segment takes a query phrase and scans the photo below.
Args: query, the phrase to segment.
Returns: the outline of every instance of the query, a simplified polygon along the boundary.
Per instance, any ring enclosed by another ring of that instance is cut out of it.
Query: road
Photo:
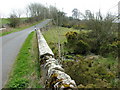
[[[31,27],[21,31],[12,33],[4,36],[2,37],[0,37],[0,40],[2,40],[2,45],[0,47],[0,51],[2,48],[2,52],[0,52],[0,55],[2,55],[2,59],[0,59],[1,62],[2,60],[2,66],[1,65],[0,63],[0,67],[2,67],[2,82],[2,86],[3,88],[8,78],[10,71],[15,60],[17,55],[18,54],[21,47],[27,37],[30,33],[31,32],[34,30],[34,26],[32,27]],[[48,19],[44,21],[37,25],[36,24],[36,28],[41,28],[47,24],[50,20],[51,19]]]

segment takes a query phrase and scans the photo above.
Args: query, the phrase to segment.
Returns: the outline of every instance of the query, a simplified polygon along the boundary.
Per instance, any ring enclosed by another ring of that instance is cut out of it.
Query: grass
[[[70,31],[74,31],[79,32],[79,31],[71,28],[57,27],[54,26],[52,27],[47,31],[44,31],[43,34],[45,38],[47,41],[48,42],[58,43],[59,39],[60,36],[60,43],[63,43],[67,41],[66,37],[65,36],[66,33]]]
[[[56,26],[52,26],[52,27],[48,29],[50,30],[44,31],[43,30],[43,34],[47,42],[55,55],[56,57],[58,54],[58,43],[60,39],[61,48],[61,52],[63,53],[68,52],[67,48],[64,47],[64,42],[67,42],[66,36],[65,35],[67,32],[74,31],[78,33],[87,33],[91,31],[87,30],[82,30],[82,31],[71,28],[60,27]]]
[[[6,24],[9,23],[9,19],[7,18],[2,18],[1,20],[2,24]]]
[[[9,18],[2,18],[1,20],[2,24],[8,24],[9,22]],[[27,18],[20,18],[21,21],[23,21],[27,20]]]
[[[35,32],[32,32],[27,38],[22,47],[19,53],[13,66],[13,68],[10,74],[9,79],[6,85],[5,84],[5,88],[41,88],[41,86],[39,82],[40,80],[40,71],[38,59],[38,52],[37,41]]]
[[[59,49],[58,44],[58,43],[60,39],[61,49],[61,53],[64,54],[62,53],[67,53],[68,51],[68,49],[64,46],[64,42],[67,42],[66,36],[65,35],[67,32],[74,31],[78,33],[84,33],[82,32],[86,33],[90,31],[86,30],[82,30],[82,31],[71,28],[60,27],[56,26],[53,26],[48,29],[50,30],[44,31],[42,32],[44,37],[45,37],[46,40],[48,44],[52,50],[55,55],[55,58],[59,57],[58,56],[58,47]]]
[[[33,26],[41,22],[41,21],[37,22],[36,22],[32,24],[26,26],[26,25],[22,27],[14,28],[13,29],[6,32],[4,32],[0,33],[0,36],[3,36],[11,33],[20,31]]]

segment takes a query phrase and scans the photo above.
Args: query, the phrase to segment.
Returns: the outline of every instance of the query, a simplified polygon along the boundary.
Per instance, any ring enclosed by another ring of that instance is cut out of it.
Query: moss
[[[61,84],[66,88],[70,87],[70,85],[68,84]]]
[[[50,76],[53,78],[58,76],[59,75],[55,73]]]

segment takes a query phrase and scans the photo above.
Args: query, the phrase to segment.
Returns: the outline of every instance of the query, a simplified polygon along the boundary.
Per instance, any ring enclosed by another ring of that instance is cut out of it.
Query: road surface
[[[35,26],[31,27],[21,31],[9,34],[2,37],[0,37],[0,40],[2,40],[2,45],[0,47],[0,51],[2,48],[2,52],[0,52],[0,55],[2,55],[2,59],[0,59],[0,61],[2,61],[2,66],[1,66],[1,64],[0,62],[0,66],[1,68],[2,67],[2,85],[3,88],[8,78],[9,73],[14,62],[18,53],[19,53],[19,51],[23,43],[27,37],[30,33],[31,32],[33,31],[35,27],[33,27]],[[46,25],[50,20],[51,19],[48,19],[44,21],[43,22],[37,25],[36,24],[36,28],[40,28]],[[1,79],[0,82],[1,84]]]

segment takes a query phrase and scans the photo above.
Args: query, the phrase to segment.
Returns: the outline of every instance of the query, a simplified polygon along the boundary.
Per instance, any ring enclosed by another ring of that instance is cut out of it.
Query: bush
[[[79,40],[76,45],[75,52],[75,53],[80,54],[86,54],[90,51],[90,47],[87,43],[82,40]]]
[[[69,55],[65,55],[65,58],[68,59],[73,59],[73,56]]]
[[[114,51],[118,52],[117,51],[119,47],[120,49],[120,41],[117,41],[113,42],[114,43],[107,45],[109,46],[109,50]]]
[[[73,26],[69,24],[64,24],[63,22],[62,28],[63,27],[71,28]]]
[[[78,33],[77,32],[69,31],[71,32],[67,32],[65,35],[67,39],[67,43],[65,43],[66,48],[68,49],[68,53],[74,53],[74,50],[76,46],[77,38]]]
[[[77,39],[78,32],[77,34],[77,32],[69,31],[71,32],[67,32],[65,36],[66,36],[67,40],[67,42],[72,43],[73,43],[74,40],[74,43]]]
[[[81,31],[78,36],[78,39],[81,40],[87,41],[89,39],[88,35],[89,34],[83,31]]]
[[[74,32],[70,31],[72,32],[68,32],[66,33],[67,43],[65,45],[69,50],[67,51],[75,54],[86,54],[90,51],[90,47],[87,42],[84,41],[88,41],[87,36],[87,34],[83,32],[84,33],[79,34],[76,32]]]
[[[78,88],[99,88],[108,87],[106,88],[112,87],[116,87],[116,85],[112,85],[111,81],[115,81],[116,77],[116,75],[117,74],[113,73],[117,71],[113,70],[110,69],[106,67],[109,67],[106,65],[106,66],[102,63],[104,62],[101,62],[102,58],[95,60],[97,59],[92,59],[92,60],[85,58],[86,59],[82,58],[75,58],[78,60],[76,61],[71,60],[73,61],[68,60],[70,61],[65,61],[63,62],[63,66],[67,74],[69,74],[74,81],[75,79],[75,81],[78,86]],[[112,68],[114,68],[113,64],[111,67]]]
[[[107,54],[111,54],[115,57],[118,56],[118,50],[120,47],[120,41],[114,41],[116,42],[112,42],[111,44],[102,45],[100,48],[100,54],[104,56],[109,55]]]
[[[10,26],[15,28],[15,27],[19,26],[20,22],[20,20],[17,16],[13,14],[14,15],[11,15],[9,19],[8,19],[10,23],[9,24]]]

